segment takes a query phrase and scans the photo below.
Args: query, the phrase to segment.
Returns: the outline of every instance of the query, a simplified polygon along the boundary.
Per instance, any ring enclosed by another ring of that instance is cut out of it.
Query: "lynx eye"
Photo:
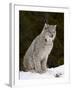
[[[45,39],[45,42],[47,42],[47,39]]]

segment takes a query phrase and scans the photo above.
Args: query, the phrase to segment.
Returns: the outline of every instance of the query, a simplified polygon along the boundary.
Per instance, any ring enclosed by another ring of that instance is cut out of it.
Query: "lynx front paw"
[[[44,73],[42,70],[37,70],[36,72],[41,74]]]
[[[45,72],[47,71],[47,67],[45,66],[41,68],[43,69],[42,70]]]

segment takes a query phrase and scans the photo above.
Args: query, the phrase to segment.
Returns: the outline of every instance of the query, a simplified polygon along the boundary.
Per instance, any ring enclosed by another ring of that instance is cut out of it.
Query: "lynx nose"
[[[51,34],[50,37],[53,37],[53,34]]]
[[[53,34],[51,34],[51,37],[53,37]]]

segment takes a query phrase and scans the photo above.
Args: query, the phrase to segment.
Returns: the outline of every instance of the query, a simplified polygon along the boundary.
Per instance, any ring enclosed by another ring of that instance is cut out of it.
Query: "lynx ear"
[[[55,29],[57,26],[58,25],[54,25]]]
[[[46,26],[47,26],[46,22],[45,25]]]
[[[49,24],[45,23],[45,27],[49,27]]]

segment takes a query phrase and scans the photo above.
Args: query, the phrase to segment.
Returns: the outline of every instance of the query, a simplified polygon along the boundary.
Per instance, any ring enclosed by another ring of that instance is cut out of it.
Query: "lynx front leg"
[[[41,67],[44,72],[46,72],[47,68],[47,61],[48,57],[47,57],[43,59],[41,63]]]
[[[35,60],[35,71],[39,73],[42,73],[41,66],[41,62],[37,60],[36,62]]]

